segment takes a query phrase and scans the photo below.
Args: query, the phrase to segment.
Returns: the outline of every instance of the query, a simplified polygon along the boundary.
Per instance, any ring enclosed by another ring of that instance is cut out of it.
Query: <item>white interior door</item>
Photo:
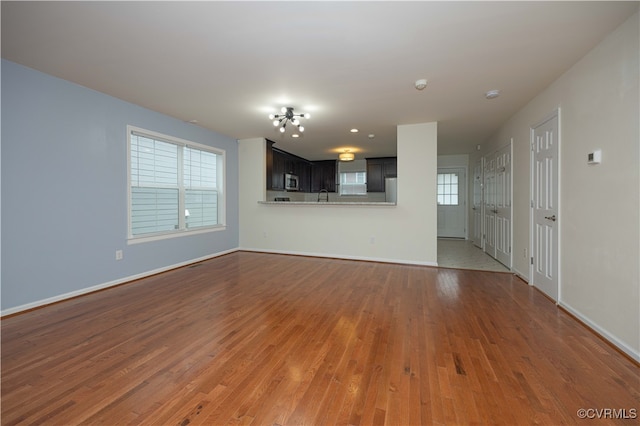
[[[512,142],[496,152],[495,156],[496,160],[495,179],[495,246],[496,254],[495,258],[509,268],[511,268],[512,258],[511,250],[512,224],[512,173],[511,158]]]
[[[559,217],[558,200],[559,177],[558,160],[558,116],[556,112],[552,117],[532,129],[532,228],[531,232],[532,248],[532,284],[541,290],[554,300],[558,301],[559,290],[558,263],[559,259],[558,246],[558,221]]]
[[[466,170],[463,168],[439,168],[437,179],[437,199],[438,207],[437,211],[438,223],[438,237],[455,238],[466,238]]]
[[[484,182],[483,207],[484,225],[483,229],[484,247],[485,252],[495,258],[496,256],[496,243],[495,239],[496,231],[496,164],[496,156],[492,155],[485,158],[484,165]]]
[[[482,194],[483,185],[482,176],[482,157],[474,164],[473,185],[473,204],[472,208],[473,220],[473,225],[472,242],[478,247],[482,248]]]

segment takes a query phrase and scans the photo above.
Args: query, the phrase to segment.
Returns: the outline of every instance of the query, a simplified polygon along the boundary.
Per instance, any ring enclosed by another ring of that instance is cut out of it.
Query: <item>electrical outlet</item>
[[[115,257],[116,260],[122,260],[123,258],[123,251],[121,250],[116,250]]]
[[[526,260],[527,256],[527,248],[524,248],[523,252],[523,256]]]
[[[268,236],[267,231],[263,231],[263,238],[267,238]]]
[[[375,236],[370,236],[369,242],[371,243],[369,244],[375,244],[375,240],[376,240]]]

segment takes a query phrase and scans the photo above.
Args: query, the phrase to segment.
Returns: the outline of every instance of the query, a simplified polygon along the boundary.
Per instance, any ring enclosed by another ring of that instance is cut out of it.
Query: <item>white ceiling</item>
[[[638,8],[638,2],[157,2],[2,2],[2,57],[116,97],[219,132],[235,138],[266,137],[276,142],[276,146],[311,160],[335,158],[339,150],[349,147],[358,153],[356,158],[396,155],[396,125],[438,121],[440,154],[466,153],[488,138],[503,122],[567,70]],[[295,139],[277,132],[266,115],[290,105],[298,111],[311,113],[303,137]],[[490,89],[500,89],[501,97],[487,101],[483,94]],[[414,82],[422,77],[430,81],[423,91],[414,89]],[[355,135],[349,132],[353,126],[361,131]]]

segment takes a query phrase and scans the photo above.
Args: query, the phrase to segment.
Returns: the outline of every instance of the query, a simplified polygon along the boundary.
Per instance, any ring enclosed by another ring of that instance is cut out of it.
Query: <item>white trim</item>
[[[227,153],[224,149],[213,147],[209,145],[199,143],[164,134],[141,128],[131,125],[127,125],[127,138],[129,138],[132,132],[139,134],[139,135],[154,138],[169,143],[181,146],[186,146],[196,148],[202,150],[211,152],[218,155],[224,155]]]
[[[640,362],[640,353],[601,327],[577,310],[564,302],[560,301],[558,305],[570,313],[595,332],[606,340],[613,344],[620,350],[636,361]]]
[[[127,245],[163,240],[172,238],[189,236],[212,232],[222,231],[226,230],[226,225],[217,225],[213,227],[206,227],[171,231],[166,233],[152,234],[148,234],[144,236],[134,237],[127,239]]]
[[[530,286],[532,286],[532,284],[529,280],[529,279],[526,275],[514,268],[512,268],[511,271],[512,272],[517,276],[524,281]]]
[[[509,196],[510,204],[509,208],[510,210],[510,224],[509,255],[509,269],[513,272],[514,260],[513,250],[514,242],[514,225],[513,227],[514,219],[514,198],[513,194],[514,188],[514,180],[513,165],[514,161],[513,152],[514,139],[515,138],[511,137],[509,143],[509,156],[510,178],[510,192]]]
[[[0,318],[9,315],[36,308],[68,299],[80,296],[100,290],[115,286],[157,274],[207,260],[224,255],[238,251],[238,247],[213,254],[194,259],[189,260],[172,265],[126,277],[86,288],[48,298],[0,311]]]
[[[476,233],[475,222],[475,211],[474,209],[475,205],[474,201],[475,193],[475,167],[477,163],[480,163],[480,208],[480,246],[476,245],[472,233],[469,238],[475,246],[480,248],[485,253],[484,241],[485,243],[484,234],[484,165],[485,157],[481,156],[473,164],[474,173],[468,176],[468,184],[470,184],[469,192],[469,204],[467,209],[471,216],[469,219],[469,229],[471,229],[471,225],[473,222],[473,233]]]
[[[438,266],[437,262],[427,262],[408,260],[371,257],[363,256],[358,256],[342,255],[326,253],[301,252],[297,251],[277,250],[257,248],[250,248],[242,247],[237,250],[242,251],[277,254],[300,256],[317,257],[335,259],[365,261],[385,263],[390,263],[436,267]]]
[[[557,193],[558,227],[557,225],[558,243],[557,254],[558,270],[558,300],[560,303],[563,299],[562,298],[562,237],[563,219],[562,204],[562,136],[562,130],[561,109],[559,105],[554,113],[557,117],[558,136],[557,141],[557,161],[558,165],[557,174],[557,185],[556,189]]]
[[[579,311],[563,301],[559,301],[556,305],[567,311],[585,326],[589,328],[605,340],[614,345],[618,349],[636,361],[640,362],[640,353],[601,327],[584,315]],[[516,275],[523,280],[530,286],[533,286],[533,283],[519,271],[513,270]]]

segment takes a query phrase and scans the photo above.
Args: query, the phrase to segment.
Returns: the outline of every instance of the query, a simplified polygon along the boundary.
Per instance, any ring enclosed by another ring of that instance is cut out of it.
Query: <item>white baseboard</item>
[[[315,257],[341,259],[350,260],[368,261],[386,263],[406,264],[411,265],[438,267],[437,262],[427,262],[408,260],[397,259],[381,258],[358,256],[342,255],[322,253],[304,252],[280,250],[249,248],[239,248],[240,251],[258,252],[267,253]]]
[[[530,284],[529,279],[527,276],[516,269],[514,268],[512,268],[512,272],[517,276],[527,283],[527,284],[531,285],[531,282]]]
[[[570,305],[562,301],[558,301],[556,305],[567,311],[579,321],[606,340],[630,357],[640,363],[640,352],[635,350],[619,339],[592,321],[578,310],[574,308]],[[519,277],[524,280],[527,284],[532,285],[529,281],[528,277],[515,269],[512,271]]]
[[[261,252],[278,254],[282,254],[343,259],[405,264],[428,266],[437,266],[437,263],[431,262],[423,262],[403,260],[397,260],[382,258],[373,258],[358,256],[342,256],[317,253],[298,252],[274,250],[243,248],[232,249],[190,260],[134,275],[125,277],[104,283],[32,302],[0,311],[0,317],[14,314],[90,293],[101,290],[160,273],[234,252],[241,251]]]
[[[100,284],[86,288],[40,300],[19,306],[2,310],[0,314],[1,317],[40,307],[100,290],[115,286],[139,279],[185,266],[238,251],[238,248],[232,249],[205,256],[149,271]]]
[[[636,361],[640,363],[640,352],[631,347],[592,321],[576,309],[565,303],[559,300],[558,305],[574,316],[595,332],[614,345],[620,350]]]

